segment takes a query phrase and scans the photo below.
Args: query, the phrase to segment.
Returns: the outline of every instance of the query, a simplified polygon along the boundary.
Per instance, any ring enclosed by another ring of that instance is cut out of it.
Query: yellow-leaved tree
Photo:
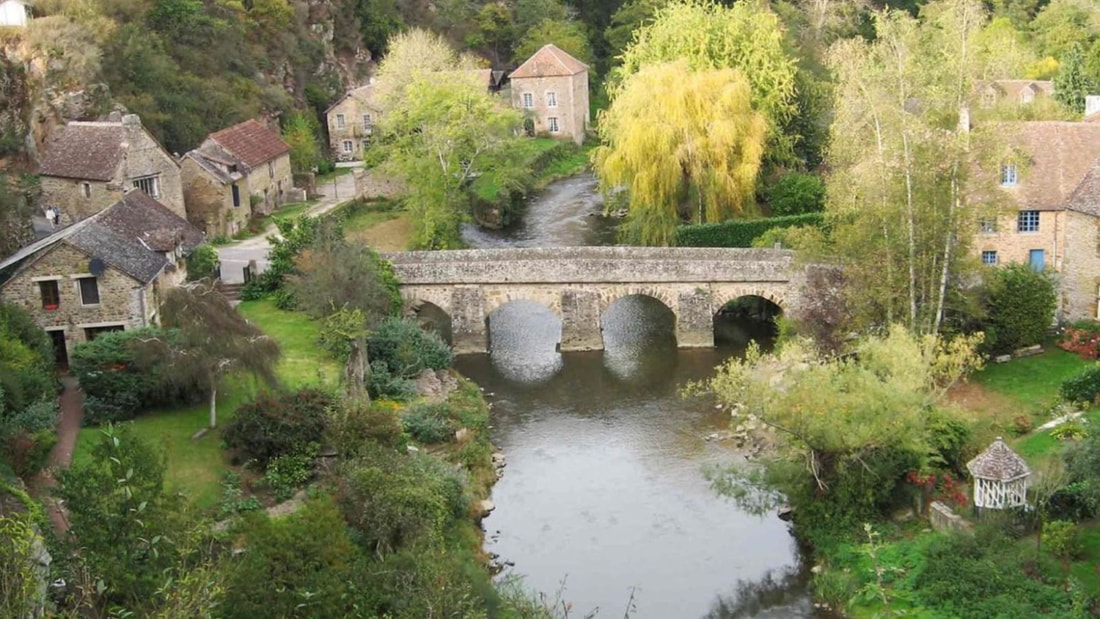
[[[647,66],[625,78],[611,107],[599,115],[599,132],[602,144],[592,156],[605,192],[621,188],[628,190],[631,204],[621,232],[625,241],[650,245],[673,245],[676,228],[682,221],[709,222],[725,220],[752,207],[754,187],[764,151],[768,127],[764,114],[753,109],[751,88],[748,79],[734,68],[693,70],[685,60]]]

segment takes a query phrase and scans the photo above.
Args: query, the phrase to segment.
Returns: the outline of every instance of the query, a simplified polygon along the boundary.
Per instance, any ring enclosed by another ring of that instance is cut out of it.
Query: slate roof
[[[24,267],[44,256],[58,243],[66,243],[93,258],[98,258],[143,284],[153,281],[170,262],[162,253],[174,250],[178,245],[186,255],[204,240],[202,232],[167,208],[138,189],[128,192],[120,201],[87,219],[82,220],[28,246],[0,263],[0,286],[10,280]]]
[[[1100,218],[1100,159],[1097,159],[1070,197],[1066,205],[1067,210],[1076,211]]]
[[[1004,443],[1000,436],[983,452],[967,463],[967,467],[972,476],[977,479],[984,479],[1005,482],[1011,482],[1030,475],[1031,471],[1025,460]]]
[[[510,75],[510,79],[536,77],[570,76],[586,71],[588,66],[562,50],[553,44],[547,44],[538,50]]]
[[[112,179],[126,152],[127,136],[126,127],[116,122],[71,122],[66,125],[55,128],[44,146],[44,154],[40,167],[40,174],[48,176],[105,181]]]
[[[1004,124],[1010,132],[1011,141],[1030,159],[1021,171],[1019,186],[1011,190],[1015,195],[1021,209],[1044,210],[1062,210],[1100,158],[1100,123],[1091,123],[1052,121],[1034,121]]]
[[[219,182],[225,185],[238,181],[244,177],[243,173],[239,172],[229,172],[224,166],[226,162],[217,157],[210,154],[208,149],[196,149],[185,154],[183,158],[193,160],[197,165],[213,177]],[[232,163],[236,163],[235,159]]]
[[[239,160],[252,169],[291,151],[289,147],[276,132],[269,129],[258,121],[251,119],[211,134],[208,138],[216,143],[231,155]]]

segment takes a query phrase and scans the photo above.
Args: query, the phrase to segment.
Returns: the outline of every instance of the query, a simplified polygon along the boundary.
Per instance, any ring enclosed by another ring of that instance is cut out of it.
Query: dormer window
[[[149,196],[155,199],[159,198],[159,188],[158,175],[152,175],[135,179],[132,182],[133,187],[140,189]]]
[[[1000,182],[1001,186],[1006,187],[1013,187],[1017,185],[1018,178],[1016,165],[1011,163],[1006,164],[1002,164]]]

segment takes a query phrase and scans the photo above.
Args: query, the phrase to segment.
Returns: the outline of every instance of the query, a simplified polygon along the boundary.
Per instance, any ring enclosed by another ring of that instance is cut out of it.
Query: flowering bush
[[[1059,347],[1067,351],[1077,353],[1082,359],[1097,359],[1100,352],[1100,323],[1093,321],[1080,321],[1064,328],[1062,334],[1057,343]]]
[[[949,472],[922,474],[915,470],[910,470],[906,476],[906,482],[921,489],[923,495],[927,504],[936,501],[948,503],[957,508],[964,507],[968,504],[968,500],[963,482],[956,479]]]

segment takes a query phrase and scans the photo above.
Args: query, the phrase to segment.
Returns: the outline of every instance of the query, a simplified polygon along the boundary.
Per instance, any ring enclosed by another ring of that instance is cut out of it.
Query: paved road
[[[244,279],[244,271],[250,260],[256,260],[260,273],[267,268],[267,257],[270,246],[267,237],[278,232],[273,222],[261,235],[217,248],[221,266],[221,277],[225,283],[242,283]],[[324,195],[306,213],[310,216],[318,216],[355,197],[355,184],[353,174],[345,174],[338,177],[335,189],[331,181],[317,188]]]

